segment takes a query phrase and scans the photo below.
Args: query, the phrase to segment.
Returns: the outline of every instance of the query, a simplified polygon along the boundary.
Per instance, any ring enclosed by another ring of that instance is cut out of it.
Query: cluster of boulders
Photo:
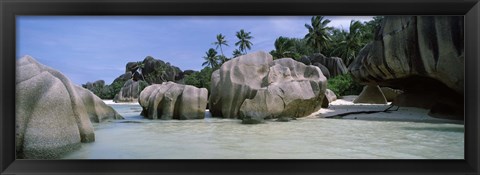
[[[73,149],[78,148],[80,143],[85,142],[93,142],[95,138],[92,122],[102,122],[111,119],[124,119],[113,108],[107,105],[98,97],[88,90],[75,85],[66,77],[61,73],[53,69],[39,63],[30,56],[25,56],[18,60],[16,64],[16,149],[17,158],[47,159],[60,157],[60,155]]]
[[[464,95],[464,21],[462,16],[388,16],[384,18],[379,32],[375,34],[375,40],[361,50],[348,69],[356,80],[373,86],[368,87],[365,91],[378,90],[374,85],[386,86],[405,91],[392,102],[396,105],[428,108],[432,116],[445,117],[463,119]]]
[[[120,91],[115,95],[114,102],[127,102],[138,101],[143,109],[141,114],[150,119],[204,119],[207,103],[213,117],[238,118],[245,124],[261,123],[266,119],[276,118],[280,122],[310,115],[322,107],[327,108],[337,97],[333,91],[326,89],[327,79],[347,73],[347,69],[342,59],[318,54],[301,58],[299,62],[289,58],[273,60],[270,54],[263,52],[256,52],[229,60],[211,74],[211,90],[209,98],[207,89],[174,83],[193,71],[182,72],[179,68],[149,56],[141,62],[127,62],[125,73],[116,78],[110,86],[101,80],[85,84],[81,87],[75,85],[60,72],[39,63],[29,55],[17,60],[16,85],[16,150],[17,158],[47,159],[56,158],[71,150],[78,148],[81,142],[93,142],[95,138],[92,122],[96,123],[117,119],[123,119],[113,108],[107,105],[92,92],[101,93],[112,90],[112,87],[121,86]],[[464,93],[464,55],[463,16],[387,16],[384,20],[379,31],[375,35],[375,40],[361,50],[348,69],[356,81],[366,85],[354,103],[386,104],[390,102],[398,106],[410,106],[430,109],[430,115],[434,116],[463,119]]]
[[[331,78],[348,73],[348,70],[342,59],[338,57],[327,57],[320,53],[316,53],[310,56],[305,56],[299,59],[299,61],[307,65],[312,65],[316,66],[320,68],[323,74],[327,79]]]
[[[211,93],[209,101],[210,112],[214,116],[226,118],[241,118],[246,123],[257,123],[262,121],[267,118],[292,117],[294,118],[306,116],[320,109],[326,90],[326,79],[319,68],[315,66],[308,66],[289,58],[273,60],[270,54],[263,52],[258,52],[241,56],[233,59],[223,64],[220,69],[213,72],[211,82]]]
[[[114,102],[136,102],[141,91],[150,84],[160,84],[164,82],[181,82],[185,76],[193,73],[196,71],[189,70],[183,71],[179,68],[161,60],[155,59],[148,55],[143,61],[135,62],[128,62],[125,67],[125,73],[117,77],[110,85],[105,85],[104,80],[99,80],[92,83],[88,82],[82,85],[83,87],[88,89],[93,92],[98,96],[108,99],[113,99]]]

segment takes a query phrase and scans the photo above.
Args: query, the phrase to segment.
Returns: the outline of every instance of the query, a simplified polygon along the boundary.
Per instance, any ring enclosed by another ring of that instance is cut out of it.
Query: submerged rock
[[[166,82],[164,83],[151,85],[145,88],[140,94],[139,103],[143,108],[142,115],[150,119],[178,119],[182,120],[189,119],[203,119],[205,116],[205,111],[207,103],[208,92],[206,88],[197,88],[193,86],[177,84],[172,82]]]
[[[285,58],[273,60],[271,55],[264,52],[258,52],[241,56],[233,59],[223,64],[220,69],[216,71],[212,74],[210,104],[210,110],[214,117],[233,118],[239,118],[249,121],[255,120],[260,122],[267,118],[290,117],[304,117],[320,109],[326,87],[326,79],[319,68],[314,66],[307,66],[302,63],[289,58]]]
[[[42,159],[47,159],[56,158],[65,153],[77,148],[81,142],[93,142],[95,139],[93,126],[91,122],[99,122],[109,119],[119,119],[123,118],[91,92],[86,89],[75,85],[66,77],[61,73],[53,69],[39,63],[29,55],[17,60],[16,89],[16,146],[17,158]]]

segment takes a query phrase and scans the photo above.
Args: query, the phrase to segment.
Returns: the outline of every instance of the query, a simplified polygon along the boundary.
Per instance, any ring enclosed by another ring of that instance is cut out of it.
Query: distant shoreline
[[[102,100],[105,104],[110,105],[139,105],[139,103],[137,102],[122,102],[116,103],[112,100]]]

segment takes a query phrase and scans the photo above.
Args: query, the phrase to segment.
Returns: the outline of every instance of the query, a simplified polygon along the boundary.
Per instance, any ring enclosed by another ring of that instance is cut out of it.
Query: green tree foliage
[[[308,32],[305,36],[305,38],[310,45],[317,49],[318,53],[322,53],[322,48],[328,47],[328,45],[331,39],[329,34],[330,32],[333,28],[331,27],[327,27],[328,23],[332,22],[331,21],[327,19],[326,19],[322,16],[313,16],[311,19],[311,24],[305,24],[305,26],[308,30]]]
[[[195,72],[185,77],[184,82],[185,84],[194,86],[198,88],[206,88],[210,94],[210,85],[212,72],[215,70],[209,67],[205,67],[199,72]]]
[[[242,55],[243,55],[241,51],[237,49],[235,49],[232,54],[234,58],[237,57],[241,56]]]
[[[383,16],[376,16],[372,18],[374,19],[366,22],[364,22],[364,29],[365,31],[364,36],[364,40],[368,41],[372,41],[374,40],[374,36],[380,29],[382,22],[384,18]]]
[[[217,51],[215,49],[211,48],[205,53],[207,55],[203,57],[205,61],[205,62],[202,63],[202,66],[209,66],[213,69],[219,66],[218,59],[220,58],[217,55]]]
[[[243,54],[245,54],[247,53],[247,49],[250,50],[252,45],[254,45],[249,41],[254,37],[250,36],[251,32],[245,32],[244,29],[242,29],[236,33],[236,37],[240,40],[234,44],[236,45],[234,46],[238,46],[240,50]]]
[[[290,39],[286,37],[280,37],[276,39],[274,44],[275,50],[274,50],[270,52],[272,55],[274,59],[281,58],[288,58],[286,57],[292,58],[295,53],[295,50],[293,40]]]
[[[274,44],[275,48],[275,49],[270,52],[274,59],[283,58],[289,58],[298,59],[303,56],[306,55],[311,55],[314,53],[314,49],[309,45],[307,43],[305,39],[294,38],[280,37],[278,38],[277,38]]]
[[[354,95],[359,95],[363,88],[362,84],[361,86],[358,82],[355,82],[350,74],[343,74],[327,80],[327,88],[333,91],[337,96]]]
[[[366,28],[360,21],[356,21],[352,20],[350,23],[349,32],[342,31],[338,32],[339,33],[335,32],[335,39],[333,42],[334,48],[331,53],[343,59],[344,63],[348,66],[356,56],[360,49],[366,45],[368,41],[365,36],[366,32]]]

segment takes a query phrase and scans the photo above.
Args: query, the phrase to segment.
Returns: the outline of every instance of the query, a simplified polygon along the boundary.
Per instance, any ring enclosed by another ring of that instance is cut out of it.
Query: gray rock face
[[[464,27],[463,17],[458,16],[386,16],[380,30],[375,38],[374,42],[369,44],[362,49],[349,67],[349,70],[355,79],[363,83],[373,83],[394,88],[403,90],[407,93],[411,93],[422,96],[429,93],[435,92],[441,94],[442,98],[449,97],[443,102],[458,104],[457,108],[463,112],[464,82]],[[403,97],[411,96],[404,93]],[[427,95],[423,98],[429,98],[432,96]],[[411,101],[406,98],[401,101]]]
[[[119,92],[114,98],[113,101],[117,103],[120,102],[133,102],[138,101],[138,97],[140,93],[141,89],[140,88],[140,82],[142,81],[135,81],[131,79],[130,79],[128,80],[127,80]]]
[[[323,100],[322,104],[322,108],[327,108],[329,107],[329,103],[333,102],[333,101],[337,100],[337,97],[333,91],[329,89],[326,89],[325,94],[325,98]]]
[[[151,85],[145,88],[140,94],[139,103],[143,108],[142,115],[150,119],[162,119],[166,120],[171,119],[178,119],[182,120],[191,119],[203,119],[205,116],[205,111],[207,103],[208,93],[207,89],[203,88],[197,88],[193,86],[177,84],[172,82],[166,82],[164,83]]]
[[[377,85],[366,85],[363,89],[359,96],[352,102],[355,103],[360,103],[379,104],[387,104],[387,101],[379,86]]]
[[[318,63],[314,63],[313,65],[319,67],[322,72],[322,73],[328,80],[331,76],[330,75],[330,72],[328,68],[321,64],[317,62]]]
[[[403,93],[403,91],[397,89],[393,89],[388,87],[381,87],[381,90],[385,97],[388,102],[391,102],[395,100],[397,96]]]
[[[220,69],[216,71],[212,74],[210,103],[210,110],[214,117],[233,118],[240,118],[246,121],[260,121],[266,118],[291,117],[301,117],[306,116],[320,109],[326,87],[326,79],[319,68],[314,66],[307,66],[302,63],[289,58],[285,58],[273,60],[270,54],[263,52],[257,52],[235,58],[223,64]]]
[[[106,119],[118,119],[122,117],[92,93],[86,89],[72,84],[70,80],[61,73],[53,69],[39,63],[29,55],[17,60],[16,91],[16,149],[18,158],[48,159],[52,158],[56,158],[65,153],[78,147],[81,142],[92,142],[95,140],[93,127],[91,122],[100,122]]]
[[[342,59],[337,57],[327,57],[321,54],[318,54],[318,53],[309,57],[311,63],[314,65],[320,64],[324,66],[328,69],[329,73],[329,77],[333,78],[334,77],[340,75],[346,74],[348,71],[348,70],[344,63]]]

